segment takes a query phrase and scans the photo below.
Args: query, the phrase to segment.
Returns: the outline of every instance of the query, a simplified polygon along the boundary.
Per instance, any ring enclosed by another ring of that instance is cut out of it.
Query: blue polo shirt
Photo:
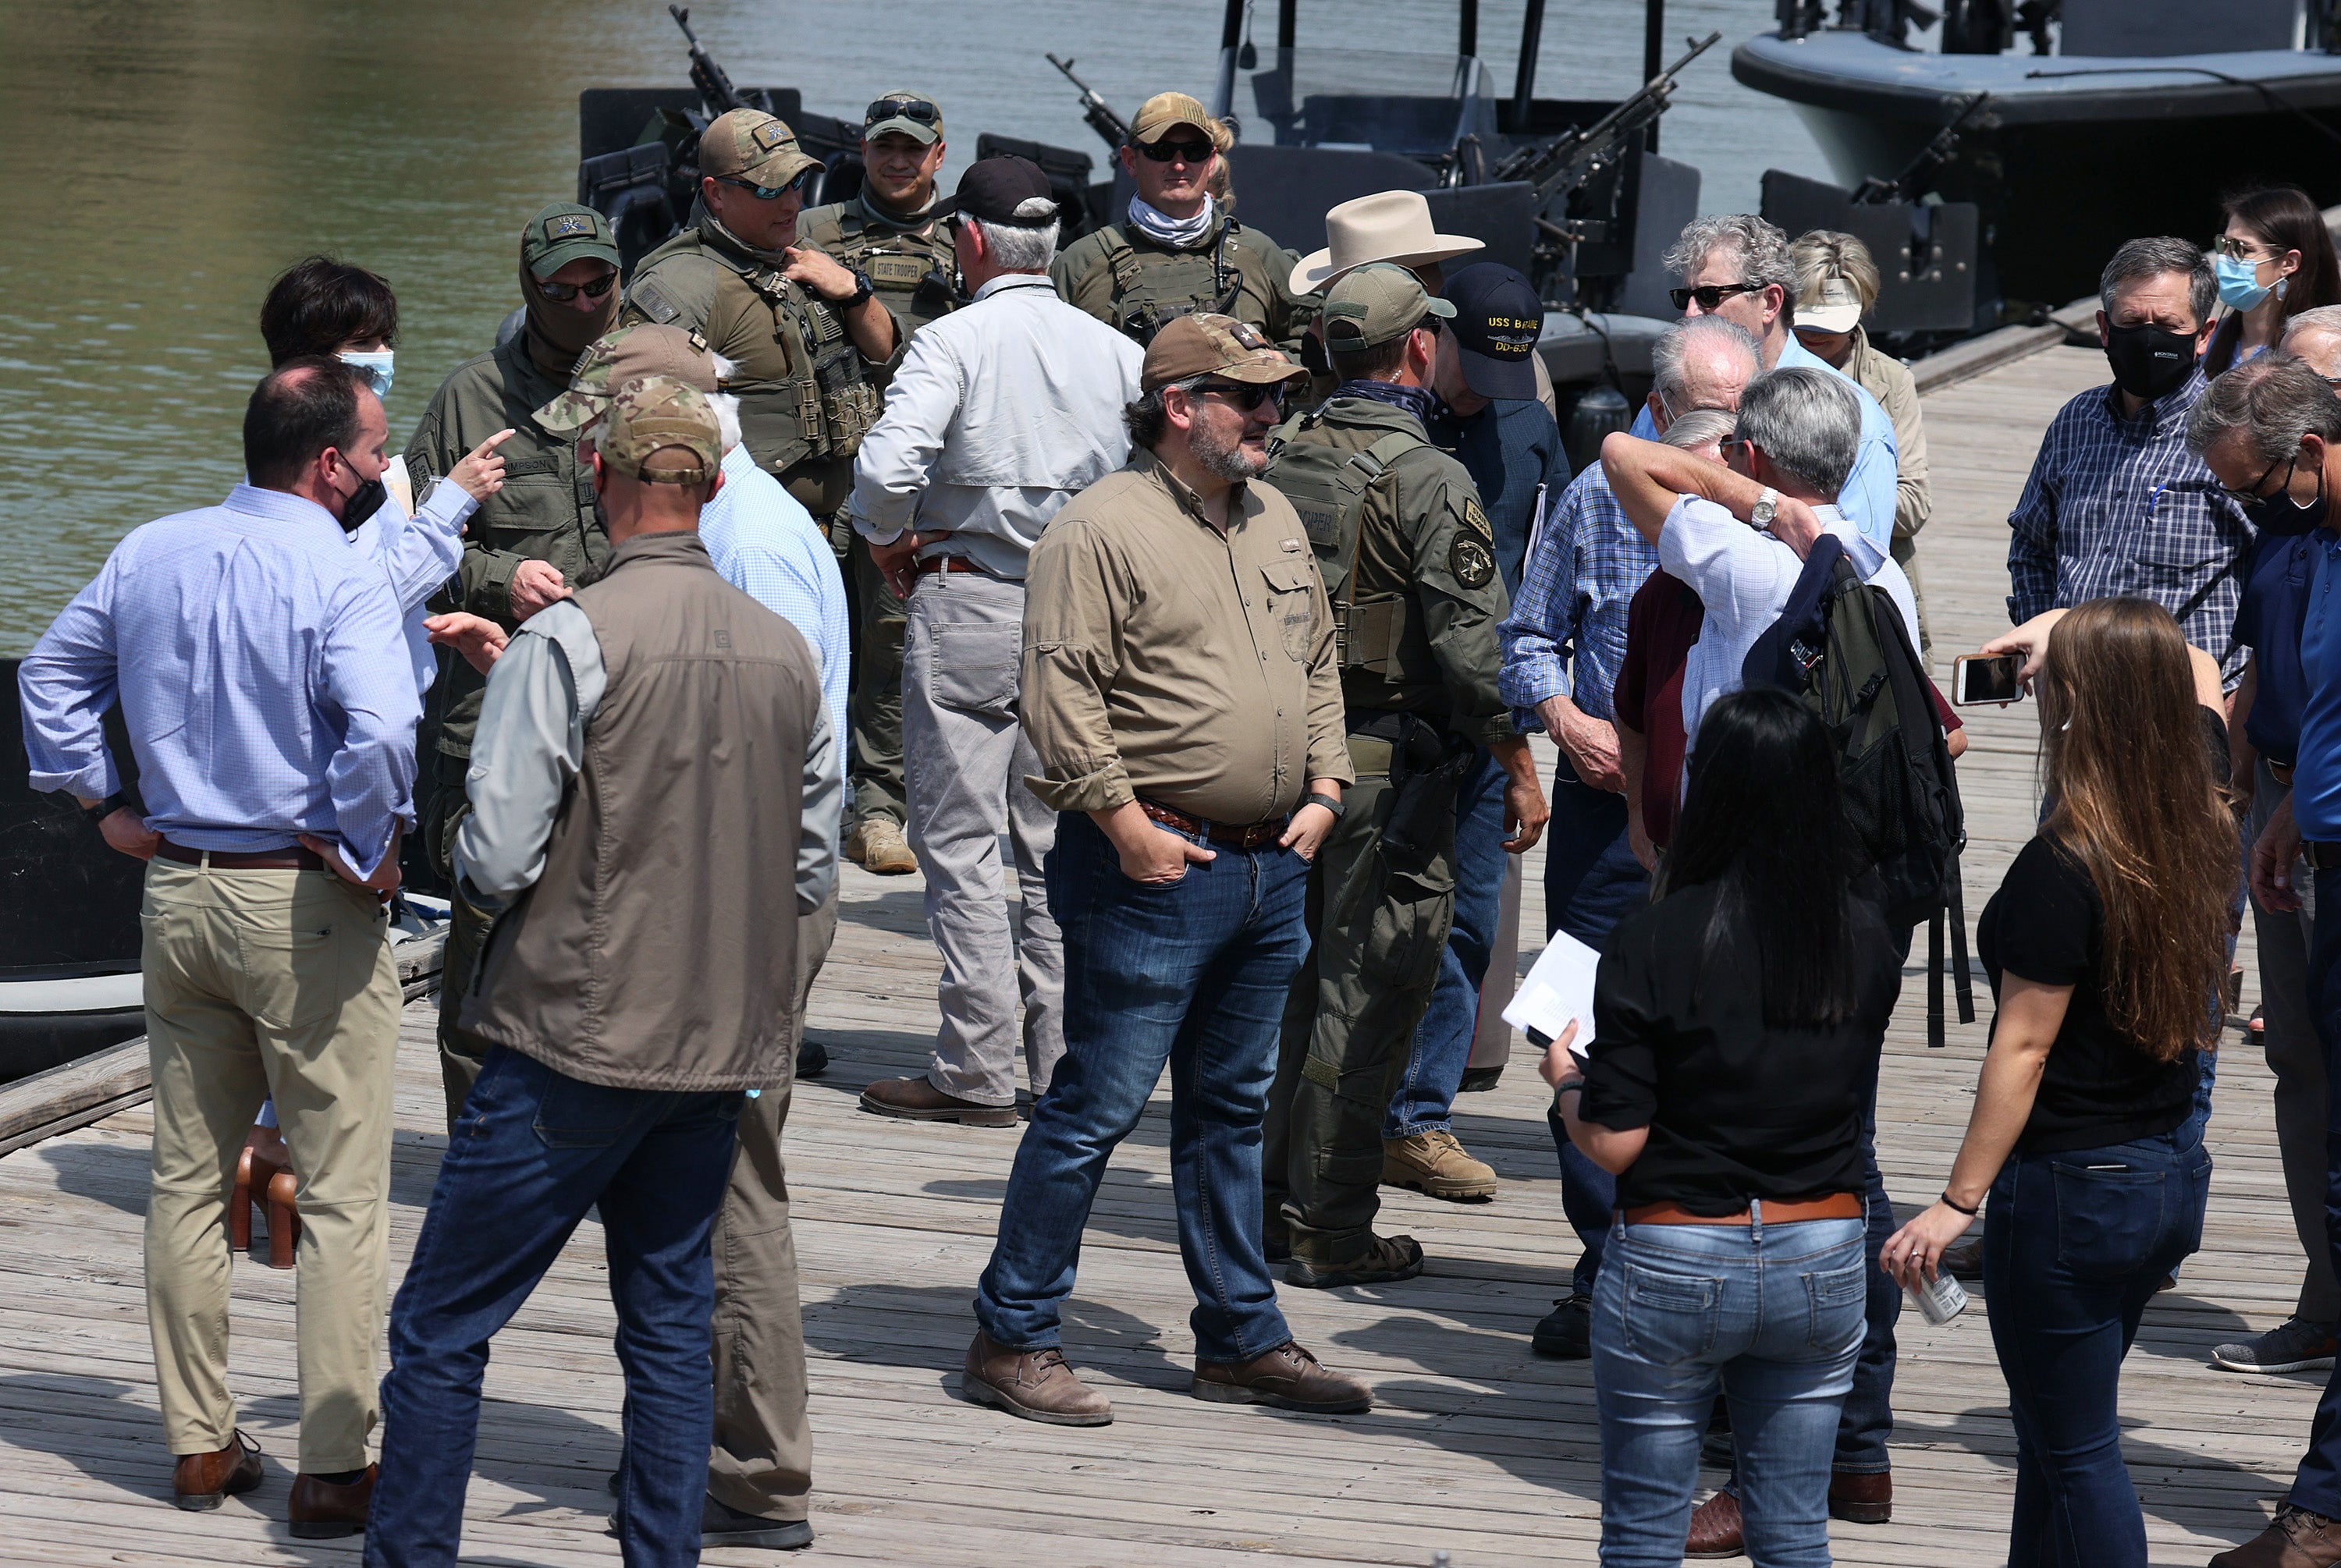
[[[2302,630],[2315,570],[2315,536],[2282,537],[2263,534],[2257,542],[2234,625],[2234,643],[2253,650],[2256,689],[2246,728],[2247,737],[2257,753],[2276,763],[2291,766],[2296,759],[2306,683],[2301,662]]]
[[[2341,536],[2322,528],[2309,537],[2316,563],[2302,633],[2301,660],[2306,685],[2294,788],[2294,810],[2303,839],[2322,843],[2341,842],[2341,604],[2336,604],[2336,586],[2341,586]]]

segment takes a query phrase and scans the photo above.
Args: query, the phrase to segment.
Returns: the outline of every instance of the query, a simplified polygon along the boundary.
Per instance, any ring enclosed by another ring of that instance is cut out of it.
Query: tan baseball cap
[[[1451,319],[1457,312],[1449,301],[1428,294],[1411,270],[1393,263],[1371,263],[1346,273],[1330,288],[1320,317],[1324,342],[1330,352],[1346,352],[1372,348],[1394,340],[1420,324],[1427,315]]]
[[[705,337],[695,331],[646,323],[619,328],[595,340],[583,353],[572,373],[570,388],[534,412],[534,421],[544,429],[554,432],[580,430],[600,417],[609,406],[612,389],[645,377],[664,376],[682,382],[707,395],[719,391],[718,379]]]
[[[1157,332],[1143,358],[1141,386],[1143,392],[1199,375],[1216,373],[1230,381],[1263,384],[1304,378],[1308,372],[1275,349],[1256,327],[1222,314],[1194,313],[1175,319]]]
[[[605,464],[622,474],[650,483],[671,483],[688,487],[704,484],[721,469],[722,443],[718,420],[705,395],[690,384],[669,376],[652,376],[623,383],[611,397],[598,449]],[[655,453],[680,447],[700,460],[694,469],[662,468],[645,473],[643,465]]]
[[[1850,332],[1859,322],[1864,310],[1858,292],[1850,282],[1840,275],[1828,274],[1821,279],[1818,289],[1797,299],[1793,323],[1797,328],[1834,334]]]
[[[1190,126],[1202,132],[1217,150],[1225,151],[1230,141],[1224,126],[1211,117],[1200,101],[1182,93],[1168,92],[1156,94],[1143,103],[1131,123],[1131,140],[1136,144],[1151,145],[1175,126]]]
[[[784,188],[821,164],[802,151],[792,128],[774,116],[751,109],[734,109],[715,119],[702,135],[698,156],[700,171],[705,176],[739,179],[769,189]]]
[[[862,137],[867,142],[885,134],[897,133],[908,135],[922,146],[931,146],[945,132],[940,104],[927,94],[906,90],[883,93],[866,107]]]

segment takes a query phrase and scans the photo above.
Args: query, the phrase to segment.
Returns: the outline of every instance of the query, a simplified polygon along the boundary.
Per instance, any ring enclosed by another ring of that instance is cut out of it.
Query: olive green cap
[[[1213,374],[1239,382],[1269,383],[1307,377],[1307,371],[1278,352],[1255,326],[1222,314],[1200,313],[1176,318],[1158,331],[1146,351],[1141,368],[1141,393],[1200,375]]]
[[[686,382],[666,376],[652,376],[623,383],[611,397],[597,447],[605,464],[622,474],[647,482],[695,486],[706,483],[721,469],[722,442],[718,420],[705,395]],[[654,453],[672,448],[685,449],[700,460],[694,469],[662,468],[645,473],[643,465]]]
[[[544,208],[530,219],[522,237],[522,261],[533,276],[542,281],[573,262],[585,257],[603,261],[614,268],[622,265],[621,256],[607,219],[593,208],[575,203],[556,203]]]
[[[928,94],[908,90],[886,92],[872,102],[865,113],[863,138],[866,142],[885,134],[897,133],[907,135],[923,146],[931,146],[945,132],[939,102]],[[931,119],[922,119],[902,110],[911,105],[924,105],[932,111]]]
[[[698,164],[702,175],[741,180],[771,189],[784,188],[820,163],[803,152],[793,132],[784,122],[768,114],[745,108],[731,110],[712,122],[700,138]]]
[[[1338,279],[1329,291],[1320,316],[1323,339],[1330,352],[1350,352],[1390,342],[1420,324],[1427,315],[1452,319],[1456,307],[1448,300],[1429,294],[1410,269],[1386,261],[1359,267]]]
[[[590,343],[573,368],[569,389],[536,411],[533,418],[543,429],[555,432],[580,430],[600,417],[609,406],[612,388],[645,377],[662,376],[680,381],[708,395],[720,390],[712,358],[702,334],[673,326],[643,323],[615,329]]]

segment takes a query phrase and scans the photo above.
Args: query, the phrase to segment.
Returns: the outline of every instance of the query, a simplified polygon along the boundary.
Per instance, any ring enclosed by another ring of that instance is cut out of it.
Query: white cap
[[[1834,334],[1849,332],[1859,323],[1864,309],[1853,284],[1840,275],[1825,276],[1815,294],[1798,299],[1794,320],[1797,328]]]

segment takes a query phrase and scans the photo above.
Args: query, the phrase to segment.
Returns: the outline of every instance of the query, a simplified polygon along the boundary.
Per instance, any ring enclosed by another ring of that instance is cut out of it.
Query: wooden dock
[[[1386,1288],[1282,1294],[1298,1335],[1329,1362],[1371,1377],[1380,1401],[1371,1414],[1328,1421],[1197,1403],[1185,1392],[1192,1349],[1168,1179],[1166,1092],[1115,1160],[1092,1220],[1066,1332],[1068,1356],[1115,1398],[1116,1424],[1087,1432],[1031,1425],[956,1398],[956,1374],[1017,1133],[882,1121],[855,1109],[861,1085],[921,1064],[936,1016],[916,880],[849,872],[839,945],[812,1002],[812,1027],[836,1058],[826,1077],[800,1087],[788,1136],[818,1447],[812,1557],[926,1564],[1430,1563],[1443,1551],[1455,1568],[1593,1563],[1599,1523],[1598,1444],[1588,1365],[1537,1359],[1527,1334],[1565,1288],[1577,1244],[1562,1222],[1542,1087],[1523,1055],[1495,1090],[1462,1100],[1458,1131],[1506,1180],[1497,1201],[1469,1207],[1388,1192],[1383,1227],[1418,1236],[1430,1258],[1424,1277]],[[296,1447],[291,1275],[238,1262],[233,1359],[244,1422],[267,1450],[266,1484],[210,1515],[172,1509],[140,1285],[149,1113],[134,1107],[0,1160],[0,1564],[354,1563],[358,1543],[295,1543],[281,1523]],[[2127,1444],[2158,1563],[2192,1564],[2256,1531],[2287,1484],[2323,1376],[2243,1377],[2210,1368],[2209,1347],[2282,1320],[2301,1271],[2275,1153],[2265,1064],[2241,1047],[2224,1060],[2211,1139],[2217,1165],[2206,1249],[2151,1307],[2124,1381]],[[503,1565],[613,1563],[602,1484],[616,1455],[620,1384],[600,1242],[590,1222],[495,1349],[469,1504],[465,1561]],[[1946,1328],[1903,1317],[1892,1524],[1834,1527],[1838,1561],[1865,1565],[2002,1563],[2015,1447],[1980,1303]],[[2096,352],[2053,347],[1928,397],[1938,514],[1921,546],[1938,664],[2004,625],[2006,515],[2054,408],[2106,375]],[[1912,1206],[1939,1191],[1968,1110],[1984,1028],[1957,1027],[1948,1050],[1927,1052],[1915,984],[1890,1037],[1880,1106],[1880,1152],[1894,1195]],[[1976,717],[1962,776],[1976,846],[1967,866],[1968,910],[1978,910],[2033,821],[2034,719],[2029,705]],[[411,1250],[443,1141],[429,1002],[410,1006],[403,1032],[392,1216],[394,1261]],[[1531,861],[1523,947],[1537,945],[1539,858]],[[711,1563],[772,1562],[771,1553],[716,1552]]]

